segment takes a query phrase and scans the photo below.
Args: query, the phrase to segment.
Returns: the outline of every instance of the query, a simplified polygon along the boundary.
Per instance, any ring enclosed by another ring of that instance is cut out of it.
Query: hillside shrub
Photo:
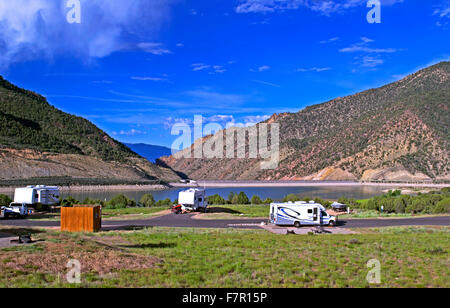
[[[146,194],[142,196],[139,203],[144,207],[152,207],[156,205],[155,199],[154,198],[152,194]]]
[[[0,194],[0,206],[7,206],[13,201],[10,197],[6,195]]]
[[[118,209],[130,207],[136,207],[136,203],[135,200],[130,199],[124,195],[123,194],[119,194],[108,201],[106,205],[108,209],[109,208],[114,209]]]
[[[260,197],[256,195],[254,195],[251,200],[251,204],[256,205],[262,204],[263,203]]]

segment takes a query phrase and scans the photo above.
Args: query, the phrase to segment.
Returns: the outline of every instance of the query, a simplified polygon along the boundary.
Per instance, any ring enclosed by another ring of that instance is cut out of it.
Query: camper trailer
[[[46,206],[50,206],[55,205],[59,203],[60,193],[58,187],[42,186],[29,186],[25,188],[17,188],[15,191],[14,200],[14,204],[24,204],[30,206],[34,206],[38,204]]]
[[[309,203],[301,201],[302,202],[274,203],[271,204],[270,215],[270,220],[272,224],[279,225],[300,227],[303,225],[327,225],[334,226],[336,223],[336,217],[330,216],[322,205],[313,201],[309,202]]]
[[[182,205],[183,210],[201,211],[206,211],[207,207],[206,192],[204,189],[192,188],[190,189],[179,192],[178,201],[180,205]]]

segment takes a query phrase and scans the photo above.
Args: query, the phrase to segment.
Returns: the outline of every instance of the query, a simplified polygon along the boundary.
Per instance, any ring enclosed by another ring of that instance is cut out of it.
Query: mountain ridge
[[[177,171],[182,171],[194,179],[265,180],[384,180],[450,180],[449,159],[449,130],[450,116],[448,111],[450,99],[450,62],[442,62],[410,75],[397,82],[344,97],[340,97],[317,105],[309,106],[296,113],[275,114],[263,123],[279,122],[280,126],[280,164],[275,170],[260,170],[258,165],[261,160],[239,159],[201,159],[183,158],[193,147],[186,149],[172,156],[161,158],[163,162]]]
[[[66,113],[49,104],[43,96],[28,90],[17,87],[0,76],[0,179],[18,179],[38,177],[59,177],[63,176],[99,178],[107,179],[112,178],[125,181],[174,180],[180,178],[170,169],[152,164],[84,118]]]

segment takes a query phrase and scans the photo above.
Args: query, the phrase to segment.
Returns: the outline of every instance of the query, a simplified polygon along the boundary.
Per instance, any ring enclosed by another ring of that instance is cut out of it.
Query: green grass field
[[[362,230],[363,234],[351,235],[276,235],[260,230],[236,230],[155,228],[136,231],[93,234],[63,234],[56,232],[36,233],[34,237],[45,241],[29,246],[0,250],[0,287],[182,287],[198,288],[219,287],[239,288],[244,287],[450,287],[449,268],[450,228],[403,227],[372,230]],[[66,263],[69,258],[79,258],[83,266],[82,282],[79,286],[65,284]],[[381,285],[369,285],[365,278],[369,270],[366,265],[370,259],[378,259],[381,264]]]

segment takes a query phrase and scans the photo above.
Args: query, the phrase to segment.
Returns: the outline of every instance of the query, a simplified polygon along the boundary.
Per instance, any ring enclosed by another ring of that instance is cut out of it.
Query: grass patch
[[[360,219],[379,218],[408,218],[419,217],[434,216],[438,216],[436,215],[415,215],[411,213],[381,213],[377,211],[373,210],[366,210],[356,209],[353,213],[349,214],[344,214],[339,216],[340,219],[356,218]]]
[[[153,228],[130,232],[110,232],[90,235],[53,233],[38,234],[45,242],[38,244],[42,251],[0,251],[0,287],[8,286],[47,287],[70,286],[61,282],[67,270],[59,265],[46,266],[47,262],[32,262],[31,266],[25,266],[15,260],[44,260],[46,255],[58,264],[70,257],[78,257],[89,264],[82,273],[82,287],[187,287],[194,288],[227,287],[234,288],[239,287],[450,287],[449,277],[448,256],[450,245],[449,228],[404,227],[364,230],[364,234],[338,235],[288,236],[272,234],[262,230]],[[369,269],[365,266],[370,259],[378,259],[381,264],[382,284],[370,286],[365,279]]]

